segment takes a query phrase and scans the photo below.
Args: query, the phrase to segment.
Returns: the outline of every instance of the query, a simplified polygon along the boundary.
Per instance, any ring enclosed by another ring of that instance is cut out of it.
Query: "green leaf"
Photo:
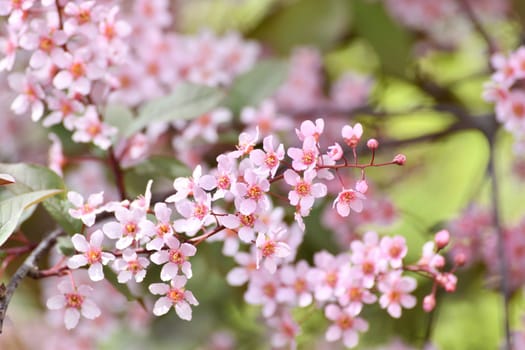
[[[253,37],[267,44],[280,53],[286,54],[295,47],[305,45],[310,45],[325,50],[333,47],[342,36],[343,38],[350,28],[351,12],[351,5],[352,1],[344,0],[304,0],[300,1],[296,1],[289,5],[284,6],[276,11],[259,25],[259,26],[252,34]]]
[[[0,202],[0,247],[9,238],[19,224],[24,210],[48,198],[63,192],[63,190],[57,189],[52,189],[50,190],[45,190],[25,193],[8,198]]]
[[[62,236],[57,238],[57,242],[56,246],[60,253],[65,256],[72,256],[76,254],[76,251],[71,240],[71,237],[66,237]]]
[[[122,133],[124,137],[128,137],[139,131],[149,124],[157,122],[168,122],[178,120],[188,120],[199,116],[218,106],[224,97],[224,93],[219,89],[200,85],[185,83],[180,83],[171,94],[166,96],[155,99],[145,104],[139,111],[139,115]]]
[[[286,78],[288,69],[288,64],[284,62],[275,60],[260,61],[254,68],[236,78],[230,89],[224,105],[231,109],[235,114],[239,113],[242,108],[246,106],[258,106],[265,98],[269,97],[282,85]]]
[[[364,0],[352,0],[354,15],[354,25],[356,33],[370,44],[374,49],[379,57],[383,72],[389,74],[400,76],[405,76],[407,73],[407,68],[410,64],[412,55],[411,38],[408,32],[393,20],[386,12],[382,3],[374,3]]]
[[[71,234],[80,232],[82,225],[80,220],[72,218],[68,212],[72,206],[66,198],[65,192],[66,188],[63,179],[54,172],[48,168],[43,166],[23,163],[15,164],[0,164],[0,172],[5,172],[11,174],[17,182],[7,187],[8,190],[16,194],[20,194],[34,191],[50,189],[58,189],[63,190],[60,196],[53,197],[48,199],[43,203],[44,207],[57,223],[63,228],[66,233]]]
[[[128,170],[143,177],[150,178],[161,176],[169,179],[173,179],[177,177],[185,176],[189,176],[191,173],[187,166],[178,160],[172,157],[164,156],[153,156]]]
[[[104,121],[118,129],[117,139],[123,138],[125,130],[133,123],[134,119],[134,115],[132,111],[128,108],[122,105],[113,104],[105,107],[104,112]]]

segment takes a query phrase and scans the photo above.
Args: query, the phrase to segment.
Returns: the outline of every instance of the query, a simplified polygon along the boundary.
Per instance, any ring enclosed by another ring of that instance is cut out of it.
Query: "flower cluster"
[[[201,166],[197,166],[190,177],[175,178],[173,185],[175,192],[163,202],[151,203],[151,181],[143,195],[132,201],[104,202],[102,193],[92,194],[86,202],[78,193],[70,192],[68,196],[74,207],[69,211],[72,216],[80,219],[88,229],[85,234],[75,234],[71,241],[77,253],[67,259],[67,270],[73,270],[86,265],[90,281],[97,282],[105,279],[106,264],[117,274],[118,283],[143,282],[151,264],[160,265],[160,283],[149,284],[148,290],[159,297],[153,307],[153,315],[161,316],[173,308],[181,319],[192,320],[192,305],[198,305],[197,299],[187,288],[187,282],[193,275],[190,259],[197,253],[197,246],[206,239],[224,241],[223,253],[234,258],[238,265],[227,276],[228,283],[238,286],[249,283],[244,297],[249,304],[261,305],[269,327],[275,331],[273,341],[275,345],[293,344],[300,327],[291,316],[291,308],[315,305],[324,310],[325,315],[333,323],[326,333],[327,341],[342,339],[346,346],[352,347],[358,344],[358,333],[368,330],[368,324],[360,315],[363,305],[378,302],[393,318],[400,318],[403,308],[413,308],[417,301],[411,294],[416,287],[416,280],[403,272],[410,271],[428,276],[448,291],[455,290],[456,278],[452,273],[443,271],[445,259],[438,252],[448,244],[448,232],[436,234],[436,240],[425,245],[421,259],[414,265],[404,265],[403,260],[407,253],[405,239],[401,236],[379,238],[375,232],[369,232],[351,243],[349,251],[335,256],[325,251],[315,254],[313,267],[304,261],[294,262],[305,228],[303,218],[309,215],[316,201],[327,196],[327,182],[336,194],[331,206],[336,214],[344,218],[352,212],[361,212],[366,205],[367,182],[366,167],[402,164],[405,156],[399,154],[389,163],[374,163],[374,155],[379,143],[372,139],[366,142],[373,155],[369,163],[358,163],[356,149],[364,135],[361,124],[343,126],[341,131],[342,145],[337,143],[323,150],[325,120],[304,121],[296,131],[300,145],[286,148],[273,135],[265,136],[260,149],[258,131],[240,134],[236,150],[217,156],[217,168],[205,172]],[[90,319],[99,315],[92,303],[85,303],[89,294],[72,280],[62,296],[52,298],[48,305],[52,308],[66,307],[65,321],[68,328],[74,327],[80,315]],[[269,196],[273,194],[288,202],[293,209],[295,222],[288,225],[283,207],[274,207]],[[346,186],[339,172],[353,168],[359,170],[361,177],[352,188]],[[426,299],[424,307],[429,312],[435,291],[436,287]],[[94,228],[100,213],[107,217],[99,229]],[[74,305],[66,300],[73,296],[78,301]],[[353,162],[347,159],[347,153],[353,154]]]
[[[507,56],[497,53],[493,55],[491,62],[494,69],[490,82],[486,84],[484,94],[485,100],[495,103],[496,119],[503,124],[504,128],[515,136],[516,142],[515,152],[519,154],[524,154],[525,130],[525,125],[524,121],[525,113],[525,91],[522,86],[525,76],[525,47],[521,47]]]
[[[236,253],[235,258],[239,266],[230,271],[227,277],[229,283],[235,286],[247,283],[248,286],[244,296],[247,303],[263,306],[262,313],[271,329],[275,329],[276,335],[273,339],[273,346],[293,345],[300,328],[290,315],[291,308],[313,306],[324,310],[326,318],[332,322],[326,333],[326,340],[331,341],[342,339],[346,347],[355,347],[358,342],[358,334],[368,330],[368,323],[360,316],[364,306],[377,303],[392,317],[397,318],[401,317],[403,308],[410,309],[416,305],[416,299],[411,293],[416,289],[416,280],[412,277],[403,275],[405,271],[418,272],[431,277],[435,283],[450,292],[454,291],[456,284],[456,278],[451,272],[442,272],[445,260],[438,252],[448,244],[448,232],[443,231],[436,234],[435,242],[428,242],[424,247],[421,259],[414,265],[404,265],[403,260],[408,252],[405,240],[402,236],[386,237],[379,238],[376,232],[369,231],[363,237],[352,242],[349,251],[336,255],[323,251],[315,253],[313,266],[302,260],[294,263],[289,262],[280,266],[275,274],[265,269],[258,269],[252,255],[242,252]],[[422,307],[429,312],[435,305],[435,288],[426,298]]]
[[[500,265],[501,259],[497,253],[498,236],[493,226],[492,214],[486,209],[476,206],[471,206],[464,211],[460,216],[449,223],[449,229],[454,233],[450,253],[454,261],[460,262],[468,267],[476,263],[482,262],[487,268],[490,276],[499,276],[501,273]],[[524,254],[525,248],[525,242],[523,239],[523,235],[525,228],[525,220],[522,220],[516,224],[503,227],[503,247],[505,252],[504,257],[506,259],[507,275],[509,279],[509,287],[513,292],[525,284]]]

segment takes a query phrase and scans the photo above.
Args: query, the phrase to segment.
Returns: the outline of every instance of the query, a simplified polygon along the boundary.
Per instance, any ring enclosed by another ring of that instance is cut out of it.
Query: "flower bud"
[[[367,141],[367,146],[370,150],[374,150],[378,148],[379,144],[379,142],[375,139],[372,138]]]
[[[425,296],[423,300],[423,310],[426,312],[430,312],[434,309],[436,302],[435,298],[433,294],[428,294],[430,295]]]
[[[438,249],[442,249],[447,246],[450,240],[450,235],[448,231],[446,230],[441,230],[435,234],[435,236],[434,240]]]
[[[404,165],[406,161],[406,156],[403,154],[398,154],[394,157],[393,162],[395,164],[400,165]]]
[[[458,253],[454,258],[454,260],[455,264],[459,267],[464,265],[466,262],[466,255],[463,253]]]

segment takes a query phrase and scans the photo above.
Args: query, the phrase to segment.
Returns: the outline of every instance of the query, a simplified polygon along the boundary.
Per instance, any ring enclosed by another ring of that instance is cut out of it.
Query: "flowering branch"
[[[0,290],[0,334],[2,331],[3,321],[4,321],[9,303],[20,281],[36,268],[35,264],[37,259],[56,242],[56,239],[64,233],[61,229],[57,229],[51,232],[48,236],[44,238],[25,260],[12,277],[6,288],[2,283]]]

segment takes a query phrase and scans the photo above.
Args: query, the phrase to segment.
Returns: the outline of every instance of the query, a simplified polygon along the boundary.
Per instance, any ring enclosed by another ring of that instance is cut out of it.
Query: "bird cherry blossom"
[[[95,194],[91,194],[85,202],[84,199],[79,193],[73,191],[69,191],[67,196],[69,201],[76,207],[69,210],[69,214],[74,218],[80,219],[86,226],[91,227],[95,222],[96,215],[103,210],[99,207],[104,203],[103,194],[105,192],[100,192]]]
[[[290,247],[282,241],[286,232],[283,228],[265,233],[259,232],[255,244],[257,248],[257,258],[256,263],[258,269],[262,260],[262,262],[265,269],[269,272],[273,274],[276,270],[279,260],[285,258],[291,254]]]
[[[301,213],[302,216],[307,216],[314,203],[315,199],[323,197],[326,195],[327,189],[326,185],[319,183],[312,183],[317,174],[315,170],[311,169],[304,172],[303,179],[293,170],[289,169],[285,171],[284,176],[286,183],[294,187],[288,194],[288,198],[291,204],[298,207],[297,211]]]
[[[358,314],[350,312],[348,309],[342,309],[334,304],[329,304],[325,309],[325,316],[334,323],[328,328],[325,339],[331,342],[336,341],[342,338],[344,345],[349,348],[355,347],[358,343],[358,337],[360,332],[366,332],[368,329],[368,322],[356,315]]]
[[[406,276],[402,276],[400,271],[394,271],[386,275],[378,284],[378,289],[382,294],[379,300],[380,306],[385,309],[392,317],[397,318],[401,317],[402,308],[406,308],[408,309],[413,308],[416,304],[416,298],[412,295],[408,294],[416,289],[416,283],[415,279]]]
[[[104,238],[103,232],[101,230],[97,230],[91,234],[89,242],[86,240],[85,236],[78,234],[73,235],[71,239],[76,250],[81,253],[70,257],[68,261],[68,268],[75,269],[85,265],[89,265],[88,273],[91,280],[96,282],[104,279],[103,265],[107,265],[109,261],[111,261],[115,259],[114,255],[110,253],[102,251],[102,242]]]
[[[119,283],[127,283],[133,277],[137,283],[141,283],[144,279],[146,275],[146,269],[149,264],[149,260],[144,257],[138,257],[136,252],[131,249],[125,249],[122,254],[122,258],[116,259],[114,265],[115,269],[119,272],[117,277]]]
[[[92,293],[93,288],[86,285],[74,286],[67,280],[62,280],[57,286],[57,287],[61,294],[48,299],[46,305],[49,309],[54,310],[65,309],[64,322],[66,329],[70,330],[76,327],[79,321],[81,315],[86,318],[92,320],[100,316],[101,312],[98,306],[90,299],[87,297]]]
[[[165,314],[169,311],[171,307],[174,307],[177,314],[181,319],[190,321],[192,317],[192,310],[190,305],[198,305],[198,302],[191,291],[184,289],[187,282],[186,276],[176,276],[171,280],[170,284],[158,283],[151,284],[149,287],[150,292],[155,295],[163,295],[155,303],[153,310],[153,312],[157,317]]]
[[[356,191],[352,189],[345,189],[343,188],[334,201],[333,206],[337,209],[337,213],[343,217],[347,217],[350,213],[350,210],[360,213],[363,209],[363,200],[367,198],[359,191]]]
[[[188,260],[188,258],[195,255],[197,249],[193,245],[186,243],[181,243],[175,236],[170,236],[165,239],[166,244],[170,250],[161,250],[152,254],[151,259],[155,264],[160,265],[164,264],[161,271],[161,279],[164,281],[168,281],[174,279],[177,275],[178,271],[181,270],[187,278],[192,278],[192,273],[191,264]]]

